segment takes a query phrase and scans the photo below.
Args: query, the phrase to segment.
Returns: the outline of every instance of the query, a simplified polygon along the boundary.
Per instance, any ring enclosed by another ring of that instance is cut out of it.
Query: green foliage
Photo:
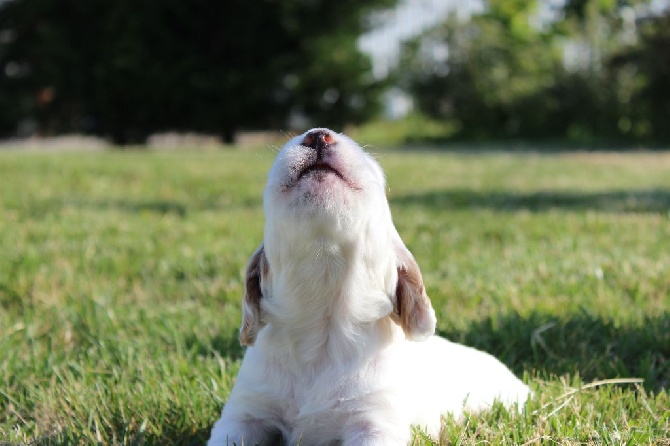
[[[667,32],[670,9],[659,16],[641,14],[648,2],[599,0],[569,1],[555,12],[552,20],[538,21],[538,2],[491,1],[484,12],[464,22],[451,18],[405,45],[399,76],[404,86],[415,98],[420,111],[461,128],[457,136],[468,138],[494,138],[567,139],[578,141],[602,141],[618,139],[657,142],[670,140],[667,126],[661,123],[670,111],[670,93],[667,88],[668,68],[664,62],[670,59]],[[448,48],[448,57],[444,60],[435,58],[435,48]]]
[[[243,353],[237,341],[244,265],[262,238],[263,222],[261,195],[274,150],[215,152],[40,153],[0,152],[0,208],[0,442],[47,444],[203,444],[230,391]],[[418,261],[438,316],[439,333],[495,354],[532,384],[536,398],[518,416],[501,408],[457,422],[447,418],[441,444],[595,443],[661,444],[670,436],[668,386],[670,382],[670,224],[670,157],[666,154],[450,154],[434,152],[378,152],[389,181],[389,196],[397,228]],[[587,385],[597,379],[643,378],[644,383]],[[414,444],[431,444],[419,433]]]
[[[9,89],[19,90],[22,112],[18,118],[38,118],[41,132],[86,131],[110,136],[117,142],[140,142],[151,132],[165,130],[183,130],[213,132],[229,139],[237,128],[285,127],[290,112],[309,112],[309,117],[334,126],[358,122],[376,113],[381,84],[370,77],[370,61],[356,47],[356,39],[367,27],[366,17],[374,10],[393,5],[396,0],[344,1],[265,0],[253,1],[184,0],[151,1],[124,0],[111,2],[102,0],[14,0],[0,4],[0,30],[14,36],[0,45],[0,67],[17,64],[26,69],[8,78],[5,72],[0,78],[1,95],[10,95]],[[39,101],[46,88],[54,94],[52,99]]]
[[[406,46],[402,68],[404,81],[417,100],[420,109],[437,118],[454,121],[461,130],[461,136],[480,138],[541,134],[547,126],[547,117],[538,112],[533,100],[552,85],[558,54],[545,33],[530,26],[530,16],[537,6],[535,2],[520,2],[525,6],[520,10],[510,2],[492,2],[489,11],[466,22],[452,19]],[[433,64],[434,49],[441,46],[448,48],[448,58],[437,66]]]
[[[419,143],[443,141],[453,136],[456,130],[453,126],[446,125],[442,122],[428,117],[419,113],[412,113],[401,119],[395,120],[381,120],[371,121],[359,126],[353,127],[347,130],[347,134],[358,141],[367,141],[374,152],[377,147],[397,147],[409,143]]]
[[[670,54],[670,12],[664,15],[650,18],[641,25],[639,42],[616,53],[609,62],[609,70],[616,79],[617,93],[621,107],[621,113],[618,124],[622,132],[639,137],[654,138],[660,140],[670,140],[670,129],[667,124],[667,117],[670,110],[670,58],[666,56]]]

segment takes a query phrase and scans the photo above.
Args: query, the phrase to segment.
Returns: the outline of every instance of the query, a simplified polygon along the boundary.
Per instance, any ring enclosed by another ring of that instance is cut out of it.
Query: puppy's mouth
[[[310,176],[315,176],[319,178],[330,173],[334,174],[343,181],[347,182],[344,176],[340,172],[327,162],[322,161],[318,161],[304,168],[298,175],[297,181],[299,181],[305,177]]]

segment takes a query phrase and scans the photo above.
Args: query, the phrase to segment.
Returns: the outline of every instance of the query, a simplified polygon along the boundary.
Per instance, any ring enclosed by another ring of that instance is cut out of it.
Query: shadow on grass
[[[670,211],[670,189],[619,190],[598,192],[554,191],[543,191],[531,193],[522,193],[502,190],[488,191],[480,191],[469,189],[450,189],[442,191],[433,191],[422,193],[397,196],[391,198],[391,204],[406,206],[418,206],[453,209],[492,209],[498,211],[510,211],[525,210],[533,212],[539,212],[556,209],[580,211],[591,210],[615,213],[666,213]]]
[[[166,423],[163,427],[163,432],[160,436],[154,433],[132,432],[123,432],[122,438],[118,438],[114,444],[141,445],[164,445],[187,446],[200,446],[206,444],[211,432],[211,426],[202,428],[195,428],[192,426],[174,427]],[[51,435],[43,436],[35,439],[29,443],[32,446],[60,446],[90,444],[91,438],[83,436],[74,432],[63,430]],[[16,444],[0,442],[0,446],[16,446]],[[103,439],[106,441],[112,440],[110,439]]]
[[[186,202],[178,200],[118,200],[114,199],[104,200],[90,200],[69,198],[65,199],[53,199],[42,201],[37,201],[26,204],[18,210],[24,215],[34,218],[39,218],[46,215],[59,213],[68,208],[73,208],[81,210],[108,211],[117,211],[132,214],[172,215],[185,218],[189,212],[195,211],[212,210],[217,211],[247,209],[262,209],[261,197],[257,198],[240,199],[231,203],[224,203],[213,200],[194,201]]]
[[[583,141],[555,140],[543,138],[539,139],[485,139],[481,140],[465,138],[444,137],[438,136],[432,137],[421,134],[408,136],[395,150],[404,151],[446,152],[455,153],[536,153],[545,154],[581,152],[585,153],[594,152],[642,153],[649,152],[662,152],[668,150],[668,144],[647,142],[643,143],[637,143],[630,141],[608,140],[596,141]]]
[[[583,313],[562,320],[550,315],[533,313],[525,318],[515,314],[473,322],[465,331],[453,330],[442,331],[438,334],[450,339],[489,352],[504,362],[519,376],[525,371],[533,371],[541,378],[577,373],[586,382],[598,379],[632,377],[644,379],[644,388],[657,392],[670,386],[670,314],[666,313],[659,317],[649,317],[637,325],[622,325]]]
[[[187,215],[187,207],[186,205],[176,201],[162,200],[157,200],[153,201],[144,201],[132,202],[128,201],[106,202],[101,202],[95,203],[93,207],[103,209],[116,209],[131,213],[150,213],[164,215],[171,214],[183,217]]]
[[[185,345],[188,350],[193,350],[197,355],[204,356],[212,356],[216,354],[220,356],[234,361],[243,357],[245,349],[240,343],[238,337],[239,333],[237,327],[230,330],[228,334],[219,334],[208,340],[208,342],[194,336],[187,337]]]
[[[210,436],[212,426],[192,430],[185,426],[183,430],[174,429],[174,432],[165,432],[163,436],[153,435],[147,435],[137,441],[129,444],[158,445],[193,446],[201,446],[206,444]]]

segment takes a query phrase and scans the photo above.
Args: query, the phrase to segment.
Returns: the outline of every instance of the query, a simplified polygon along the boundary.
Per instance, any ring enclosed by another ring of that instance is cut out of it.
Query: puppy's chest
[[[383,384],[372,380],[366,366],[351,369],[346,371],[341,369],[341,365],[330,365],[317,373],[299,374],[287,378],[286,385],[275,401],[279,408],[284,429],[294,435],[300,435],[304,438],[317,437],[333,437],[338,435],[337,430],[347,423],[347,419],[369,405],[375,397],[381,393]]]

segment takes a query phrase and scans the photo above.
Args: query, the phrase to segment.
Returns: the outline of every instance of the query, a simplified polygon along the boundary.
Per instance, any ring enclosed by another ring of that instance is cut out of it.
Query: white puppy
[[[486,409],[497,399],[506,404],[525,402],[530,390],[493,356],[434,336],[436,320],[418,266],[395,229],[385,194],[385,180],[381,167],[350,138],[319,127],[289,141],[279,153],[270,172],[264,196],[265,224],[264,241],[248,262],[240,342],[248,347],[232,393],[212,431],[209,445],[273,444],[282,437],[285,444],[320,445],[405,445],[411,440],[411,425],[417,425],[435,438],[439,434],[442,414],[461,415],[464,411]]]

